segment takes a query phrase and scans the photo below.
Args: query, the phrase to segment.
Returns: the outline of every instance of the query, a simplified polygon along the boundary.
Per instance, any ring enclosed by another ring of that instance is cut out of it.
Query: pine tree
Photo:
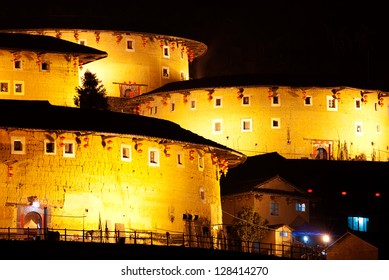
[[[100,80],[98,80],[96,75],[87,70],[84,75],[82,79],[82,87],[79,86],[75,88],[77,92],[77,96],[74,96],[74,104],[78,107],[84,109],[108,110],[109,107],[105,89]]]

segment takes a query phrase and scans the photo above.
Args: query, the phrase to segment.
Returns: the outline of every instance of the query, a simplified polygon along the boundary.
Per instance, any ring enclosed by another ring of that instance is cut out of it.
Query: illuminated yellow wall
[[[120,96],[119,84],[113,83],[133,83],[145,85],[140,87],[140,92],[142,93],[150,91],[167,83],[189,79],[189,72],[188,49],[182,44],[182,40],[172,38],[170,41],[161,36],[131,32],[97,31],[93,30],[80,30],[76,32],[79,35],[76,41],[75,30],[52,30],[46,29],[43,35],[56,36],[60,31],[62,39],[77,43],[82,43],[90,47],[104,51],[108,53],[108,57],[85,65],[80,72],[80,78],[87,69],[96,74],[98,79],[101,80],[107,91],[107,95],[116,97]],[[169,78],[163,77],[162,72],[162,67],[168,67],[169,71]],[[133,49],[128,51],[127,46],[127,40],[133,41]],[[169,56],[165,57],[162,45],[169,48]],[[157,38],[162,37],[162,41]],[[99,36],[97,41],[96,36]]]
[[[118,136],[103,139],[100,135],[77,136],[72,133],[57,134],[53,132],[17,130],[8,131],[0,129],[0,194],[0,227],[23,227],[23,217],[29,212],[34,211],[43,215],[43,207],[47,206],[49,216],[48,227],[74,229],[97,229],[100,217],[103,229],[107,223],[109,230],[114,230],[115,224],[123,224],[125,229],[179,232],[185,232],[184,214],[198,215],[198,220],[195,224],[201,230],[202,225],[210,225],[221,224],[222,220],[218,166],[212,163],[211,155],[194,147],[194,161],[189,160],[189,148],[184,148],[182,143],[169,145],[170,158],[165,155],[166,147],[154,141],[143,139],[135,149],[136,142],[130,137]],[[62,144],[67,141],[76,141],[75,157],[64,157]],[[25,154],[12,154],[13,137],[24,140]],[[151,147],[160,152],[159,166],[149,166],[148,151]],[[56,150],[55,154],[44,154],[44,140],[51,139],[55,142]],[[123,161],[121,157],[121,144],[131,145],[131,161]],[[36,196],[40,203],[40,207],[26,206],[29,196]],[[199,154],[204,157],[203,169],[199,168],[198,159]],[[182,154],[183,165],[178,166],[177,154]],[[61,135],[66,138],[61,140]]]
[[[4,89],[0,90],[0,99],[33,100],[48,100],[52,105],[70,106],[74,106],[73,98],[76,94],[75,87],[79,85],[78,67],[73,65],[73,59],[68,59],[62,54],[53,54],[51,53],[41,54],[39,59],[36,52],[23,51],[15,54],[15,55],[8,51],[0,50],[0,84],[8,84],[8,91]],[[49,62],[50,67],[48,71],[42,70],[39,61],[44,62]],[[21,60],[21,69],[14,69],[14,59]],[[22,93],[15,92],[15,83],[22,84]]]
[[[133,104],[141,103],[139,114],[169,120],[175,122],[195,133],[250,156],[266,153],[277,152],[287,158],[305,158],[312,159],[316,158],[318,149],[323,147],[328,153],[328,159],[345,160],[363,159],[368,160],[385,161],[389,160],[389,137],[388,98],[382,98],[383,105],[378,104],[378,91],[367,92],[367,103],[361,101],[361,89],[353,88],[345,88],[339,91],[336,102],[337,110],[327,109],[328,99],[333,99],[332,88],[325,88],[315,87],[303,89],[286,86],[278,88],[276,92],[279,99],[279,105],[273,107],[271,93],[269,87],[261,86],[243,88],[242,98],[238,98],[238,88],[215,88],[210,100],[208,90],[191,90],[185,103],[184,93],[169,92],[169,96],[163,98],[163,93],[152,95],[153,99],[148,101],[144,99],[133,100]],[[243,119],[251,121],[251,131],[242,131],[242,123]],[[222,122],[220,133],[214,131],[214,121]],[[305,105],[304,96],[311,98],[311,105]],[[243,105],[244,97],[249,97],[249,105]],[[215,101],[221,98],[221,106],[215,106]],[[279,128],[272,127],[274,121],[278,121]],[[362,132],[357,132],[357,124],[361,124]],[[194,109],[190,107],[193,100],[197,103]],[[356,101],[360,101],[360,108],[356,108]],[[174,111],[171,107],[174,102]]]

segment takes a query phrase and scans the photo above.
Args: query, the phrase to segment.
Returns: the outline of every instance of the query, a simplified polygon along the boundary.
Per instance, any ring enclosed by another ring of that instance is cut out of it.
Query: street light
[[[322,241],[324,242],[324,247],[325,245],[324,251],[323,251],[326,258],[327,260],[327,247],[330,240],[330,236],[328,234],[324,234],[322,237]]]

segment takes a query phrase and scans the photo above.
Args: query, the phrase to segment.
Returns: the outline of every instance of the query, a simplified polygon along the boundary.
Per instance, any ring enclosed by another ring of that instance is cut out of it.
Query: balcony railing
[[[190,248],[200,248],[241,252],[281,257],[279,258],[302,259],[325,259],[325,255],[323,255],[323,248],[306,246],[300,243],[289,243],[278,244],[262,242],[256,242],[237,240],[226,238],[218,238],[210,236],[189,235],[182,233],[166,233],[147,231],[119,231],[97,230],[56,229],[24,228],[9,228],[0,228],[0,240],[14,240],[37,241],[42,240],[64,242],[84,242],[107,243],[136,244],[163,246],[180,246]]]

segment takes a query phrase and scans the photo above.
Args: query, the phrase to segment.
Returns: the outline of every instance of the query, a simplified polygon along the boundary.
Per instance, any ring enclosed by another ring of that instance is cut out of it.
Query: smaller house
[[[378,248],[371,243],[365,240],[360,234],[354,233],[348,231],[340,237],[327,247],[326,252],[328,260],[378,260]]]

